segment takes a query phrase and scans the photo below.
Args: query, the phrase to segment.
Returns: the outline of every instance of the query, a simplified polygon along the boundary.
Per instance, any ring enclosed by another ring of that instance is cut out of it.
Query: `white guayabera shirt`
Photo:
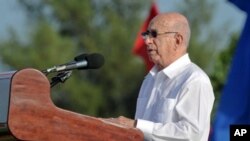
[[[186,54],[164,69],[158,72],[154,66],[145,78],[141,87],[137,103],[135,119],[137,119],[137,126],[144,134],[145,140],[150,141],[207,141],[208,139],[210,128],[210,118],[214,100],[214,95],[211,83],[207,75],[196,65],[190,61],[188,54]]]

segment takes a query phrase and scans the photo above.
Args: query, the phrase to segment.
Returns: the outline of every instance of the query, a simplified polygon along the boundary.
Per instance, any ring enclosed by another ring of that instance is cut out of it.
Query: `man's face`
[[[175,52],[174,49],[175,43],[174,45],[175,37],[175,32],[167,29],[165,26],[162,26],[162,23],[158,22],[157,19],[155,20],[153,20],[149,26],[148,31],[148,37],[144,39],[147,46],[147,52],[150,59],[153,63],[157,65],[161,68],[164,68],[170,64],[172,60],[171,59]]]

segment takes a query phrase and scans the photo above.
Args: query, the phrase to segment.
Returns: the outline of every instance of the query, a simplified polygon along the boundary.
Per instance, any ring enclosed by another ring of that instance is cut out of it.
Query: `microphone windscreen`
[[[88,64],[87,67],[89,69],[97,69],[101,67],[104,63],[104,59],[103,55],[96,53],[92,53],[94,54],[87,55],[86,58]]]
[[[81,54],[77,56],[74,58],[74,61],[82,61],[87,59],[85,58],[89,55],[87,54]]]

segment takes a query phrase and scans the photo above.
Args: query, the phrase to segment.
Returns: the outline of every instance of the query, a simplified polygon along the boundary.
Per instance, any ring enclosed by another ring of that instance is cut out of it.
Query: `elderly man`
[[[155,65],[146,76],[141,87],[137,101],[135,120],[134,120],[121,116],[110,121],[131,127],[135,127],[141,130],[144,134],[145,140],[150,141],[152,140],[157,141],[207,141],[209,136],[211,113],[214,101],[214,95],[212,86],[209,78],[203,70],[193,63],[191,61],[187,52],[191,33],[188,21],[182,14],[173,12],[160,14],[153,18],[150,23],[147,31],[143,32],[142,36],[147,46],[147,52],[150,59]]]

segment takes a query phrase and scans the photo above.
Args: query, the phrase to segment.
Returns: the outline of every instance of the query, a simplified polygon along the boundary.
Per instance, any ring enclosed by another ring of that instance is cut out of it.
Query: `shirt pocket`
[[[170,121],[171,121],[171,120],[173,116],[173,110],[175,106],[176,102],[176,99],[166,98],[161,98],[157,103],[155,107],[155,110],[153,111],[157,112],[153,115],[156,115],[154,120],[158,122],[164,123]]]

